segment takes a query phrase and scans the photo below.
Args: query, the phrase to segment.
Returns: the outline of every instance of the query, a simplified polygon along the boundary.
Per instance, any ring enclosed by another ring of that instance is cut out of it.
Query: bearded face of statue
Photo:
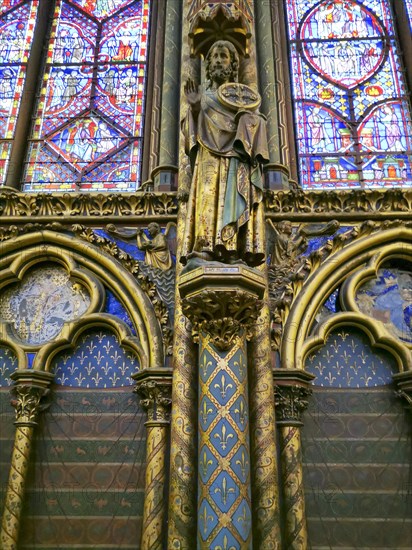
[[[228,82],[232,79],[232,62],[230,53],[227,47],[216,46],[212,51],[209,57],[209,73],[211,80],[219,85]]]

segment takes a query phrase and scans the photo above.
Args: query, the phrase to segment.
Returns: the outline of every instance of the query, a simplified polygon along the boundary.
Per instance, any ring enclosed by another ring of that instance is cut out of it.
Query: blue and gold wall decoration
[[[12,383],[10,376],[18,367],[18,362],[17,357],[11,348],[4,346],[0,346],[0,387],[6,387],[11,385]]]
[[[55,372],[55,381],[58,385],[83,388],[110,388],[134,385],[134,381],[129,377],[140,368],[138,358],[122,346],[115,335],[103,330],[91,330],[82,335],[75,348],[72,352],[65,351],[58,354],[53,362],[53,372]]]
[[[203,335],[202,342],[199,353],[200,366],[199,391],[199,450],[198,537],[198,548],[210,548],[214,550],[226,548],[240,549],[251,548],[251,497],[249,431],[249,413],[247,383],[247,359],[244,345],[236,345],[228,351],[219,351],[211,344],[208,336]]]
[[[317,377],[313,383],[318,386],[341,388],[356,388],[381,386],[392,382],[392,374],[398,371],[396,363],[392,355],[383,350],[373,350],[366,335],[362,332],[349,327],[345,327],[331,332],[323,346],[306,358],[306,370]]]

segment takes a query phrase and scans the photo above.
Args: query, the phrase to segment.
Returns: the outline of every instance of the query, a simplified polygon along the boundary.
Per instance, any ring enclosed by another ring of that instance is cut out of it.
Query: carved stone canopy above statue
[[[201,55],[205,57],[212,44],[218,40],[228,40],[234,44],[239,54],[245,57],[249,57],[251,30],[252,14],[248,0],[239,0],[228,3],[223,3],[219,0],[206,1],[202,0],[194,0],[188,17],[190,22],[189,35],[190,51],[192,56]]]

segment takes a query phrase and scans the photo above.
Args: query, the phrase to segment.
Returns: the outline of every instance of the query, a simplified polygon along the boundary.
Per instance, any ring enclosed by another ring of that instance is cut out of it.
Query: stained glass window
[[[107,190],[134,191],[138,186],[142,144],[143,115],[149,17],[149,0],[115,2],[111,0],[57,0],[44,77],[30,142],[24,181],[24,191],[47,190]]]
[[[405,4],[407,12],[408,13],[410,26],[412,27],[412,0],[405,0]]]
[[[332,188],[412,186],[412,169],[411,116],[395,34],[389,0],[287,0],[295,117],[301,183],[304,188]]]
[[[32,42],[38,4],[38,0],[30,2],[23,2],[16,0],[3,0],[0,4],[0,184],[4,183],[10,156],[12,141],[15,131],[17,117],[21,103],[23,86],[25,79],[29,51]]]

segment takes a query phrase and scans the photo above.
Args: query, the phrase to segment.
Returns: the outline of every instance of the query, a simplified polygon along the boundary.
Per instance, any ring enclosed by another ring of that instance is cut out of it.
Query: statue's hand
[[[185,95],[188,102],[191,107],[192,111],[197,112],[200,110],[201,93],[199,92],[199,88],[197,84],[193,80],[189,78],[186,82],[184,88]]]

